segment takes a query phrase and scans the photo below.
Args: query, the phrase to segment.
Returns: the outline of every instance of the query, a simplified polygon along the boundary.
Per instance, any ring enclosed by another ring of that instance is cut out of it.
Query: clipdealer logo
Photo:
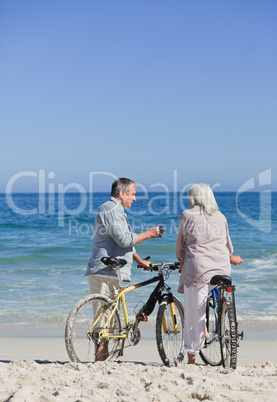
[[[15,174],[11,177],[7,183],[5,193],[8,206],[16,213],[20,215],[53,215],[57,214],[58,218],[58,225],[64,228],[66,217],[71,216],[79,216],[87,207],[90,215],[96,212],[94,205],[95,180],[103,179],[107,180],[111,183],[118,178],[114,173],[102,171],[89,172],[88,191],[82,184],[75,182],[67,184],[50,182],[56,178],[55,172],[51,171],[48,174],[44,168],[37,171],[22,171]],[[150,191],[148,191],[145,185],[136,182],[137,188],[137,200],[145,200],[146,206],[144,210],[129,209],[129,214],[133,217],[139,218],[145,214],[149,214],[155,216],[171,214],[177,214],[178,208],[185,209],[189,206],[185,204],[187,197],[187,189],[195,183],[188,183],[178,192],[178,184],[177,169],[173,169],[173,174],[172,191],[165,183],[154,183],[150,185]],[[38,198],[37,204],[34,208],[28,209],[24,209],[17,205],[14,197],[16,185],[22,180],[27,178],[35,179],[37,188]],[[73,192],[80,195],[80,200],[79,205],[74,208],[69,208],[65,199],[67,194]],[[71,227],[76,229],[78,223],[75,219]],[[217,183],[212,186],[213,189],[221,185]],[[161,200],[163,207],[158,206]],[[54,206],[57,202],[57,208]]]
[[[272,183],[272,169],[268,169],[258,174],[257,180],[253,177],[249,179],[242,184],[237,191],[236,196],[236,208],[239,215],[250,225],[261,231],[266,233],[270,233],[272,229],[272,193],[270,187]],[[259,210],[259,217],[255,219],[242,211],[239,207],[239,196],[244,193],[248,192],[253,191],[259,192],[259,199],[260,203]]]
[[[118,178],[114,173],[102,171],[89,172],[88,181],[88,191],[81,183],[73,182],[66,184],[52,182],[56,177],[55,172],[51,171],[47,173],[46,169],[40,169],[37,171],[22,171],[15,174],[8,180],[5,192],[7,205],[17,214],[26,216],[35,215],[57,215],[59,227],[64,227],[66,222],[69,221],[69,227],[72,233],[88,234],[93,232],[92,225],[84,223],[79,223],[77,217],[88,208],[88,212],[92,215],[96,212],[94,205],[95,181],[101,179],[107,180],[111,183]],[[267,233],[271,232],[272,224],[271,219],[272,215],[271,194],[271,169],[267,169],[259,174],[257,180],[253,177],[243,183],[239,188],[236,194],[236,209],[241,218],[249,224],[257,229]],[[172,191],[166,184],[160,182],[151,184],[149,192],[142,183],[136,183],[137,187],[137,200],[144,200],[146,205],[144,210],[130,209],[128,213],[132,216],[139,219],[132,219],[133,225],[142,224],[142,222],[139,218],[146,214],[154,216],[160,216],[173,214],[175,215],[181,210],[188,209],[187,196],[187,191],[195,183],[188,183],[179,190],[177,169],[173,169]],[[21,180],[27,178],[34,179],[37,187],[38,199],[37,203],[34,208],[24,209],[16,204],[15,193],[14,189]],[[260,203],[259,210],[259,218],[255,219],[243,211],[240,204],[240,195],[250,191],[254,191],[259,192]],[[70,208],[66,203],[66,194],[73,192],[79,195],[79,205]],[[177,231],[177,225],[174,219],[171,223],[170,231]],[[220,186],[220,183],[216,183],[209,186],[214,190]],[[68,220],[69,217],[75,217],[75,219]],[[160,203],[163,207],[157,207]]]
[[[94,208],[95,179],[108,179],[111,183],[118,178],[115,174],[103,171],[89,172],[88,191],[82,184],[75,182],[67,184],[50,182],[56,178],[55,172],[51,171],[48,174],[44,168],[37,171],[22,171],[15,174],[11,177],[7,183],[5,193],[8,206],[16,213],[20,215],[42,215],[46,214],[53,215],[57,214],[58,218],[58,226],[64,227],[67,216],[79,216],[87,207],[89,213],[92,214],[96,212]],[[159,191],[158,195],[149,194],[149,192],[143,184],[136,182],[138,195],[137,199],[144,200],[148,203],[144,210],[129,209],[130,215],[138,218],[148,213],[155,216],[178,212],[178,202],[182,208],[185,209],[185,202],[187,199],[186,193],[188,189],[193,183],[184,186],[181,191],[177,191],[178,186],[177,169],[173,170],[173,192],[163,183],[154,183],[150,185],[150,191]],[[14,189],[21,180],[28,178],[35,179],[37,188],[38,198],[37,204],[34,208],[28,209],[24,209],[17,205],[14,196],[15,192]],[[66,193],[73,192],[80,195],[80,201],[78,206],[74,208],[69,208],[66,204]],[[156,208],[162,198],[164,207],[162,208]],[[72,228],[77,228],[78,223],[75,219],[72,223]],[[173,193],[173,200],[170,197],[170,193]],[[57,202],[57,209],[54,207]],[[219,184],[214,185],[219,187]],[[88,230],[84,227],[83,230]]]

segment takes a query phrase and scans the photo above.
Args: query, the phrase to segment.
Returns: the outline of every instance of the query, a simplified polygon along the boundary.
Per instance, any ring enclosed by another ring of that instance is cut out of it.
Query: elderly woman
[[[212,191],[210,187],[204,183],[194,184],[189,190],[188,193],[189,204],[191,209],[183,211],[179,218],[179,227],[176,245],[176,255],[181,264],[180,269],[181,273],[178,292],[184,293],[185,326],[184,331],[184,345],[188,355],[188,364],[195,364],[195,358],[198,352],[203,348],[205,340],[208,336],[205,325],[206,317],[206,304],[208,294],[212,287],[209,282],[214,275],[230,275],[231,271],[230,263],[238,265],[243,262],[241,258],[232,254],[233,248],[229,234],[227,222],[226,218],[219,210]]]

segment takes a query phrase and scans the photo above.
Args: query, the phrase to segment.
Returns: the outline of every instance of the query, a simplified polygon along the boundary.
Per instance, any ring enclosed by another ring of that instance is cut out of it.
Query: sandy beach
[[[136,347],[127,348],[124,355],[119,362],[110,363],[104,362],[85,364],[80,364],[69,362],[62,337],[54,338],[46,338],[42,337],[32,338],[28,337],[22,338],[2,337],[0,344],[0,377],[1,401],[126,401],[182,401],[192,399],[196,400],[229,401],[275,401],[277,386],[277,340],[268,340],[273,338],[276,333],[276,325],[268,326],[267,340],[251,340],[251,337],[259,338],[259,334],[255,337],[249,331],[249,338],[241,342],[238,351],[238,366],[236,370],[205,366],[199,357],[196,366],[192,366],[184,363],[176,367],[165,367],[160,360],[154,339],[148,339],[146,330],[146,335]]]

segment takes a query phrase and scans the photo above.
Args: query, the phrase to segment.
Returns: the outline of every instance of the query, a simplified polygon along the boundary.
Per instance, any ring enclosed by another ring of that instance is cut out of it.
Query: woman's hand
[[[231,254],[230,256],[230,260],[231,264],[236,265],[241,265],[239,264],[243,263],[243,261],[240,256],[236,256]]]

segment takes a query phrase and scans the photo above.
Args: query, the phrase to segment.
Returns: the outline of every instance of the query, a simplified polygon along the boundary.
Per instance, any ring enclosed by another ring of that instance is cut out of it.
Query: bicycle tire
[[[224,367],[228,367],[236,370],[237,362],[237,328],[234,311],[233,304],[230,298],[227,297],[223,299],[222,307],[221,322],[221,334],[220,338],[221,354]]]
[[[156,322],[156,341],[159,354],[164,364],[168,366],[176,365],[182,361],[184,357],[184,310],[181,302],[175,297],[173,297],[175,307],[176,321],[178,327],[178,331],[177,335],[174,331],[174,324],[172,318],[170,305],[167,297],[161,303],[158,310]],[[166,327],[167,331],[165,333],[163,326],[163,316],[165,319]]]
[[[71,361],[85,363],[95,361],[95,356],[97,348],[101,343],[101,340],[97,334],[107,320],[103,317],[93,328],[93,324],[95,320],[95,311],[98,318],[100,312],[107,311],[106,317],[112,309],[111,306],[112,301],[108,298],[99,295],[91,294],[81,299],[73,308],[68,317],[65,330],[65,342],[68,355]],[[110,339],[108,343],[108,354],[107,361],[113,361],[117,356],[121,346],[123,339],[114,338],[116,339]],[[107,331],[120,335],[122,326],[119,311],[116,310]],[[91,332],[87,332],[91,327]]]
[[[200,356],[204,363],[208,365],[214,366],[218,366],[222,364],[221,348],[220,345],[219,332],[218,317],[214,303],[212,295],[210,295],[207,300],[206,313],[206,324],[207,330],[209,334],[209,339],[205,340],[204,348],[200,350]]]

